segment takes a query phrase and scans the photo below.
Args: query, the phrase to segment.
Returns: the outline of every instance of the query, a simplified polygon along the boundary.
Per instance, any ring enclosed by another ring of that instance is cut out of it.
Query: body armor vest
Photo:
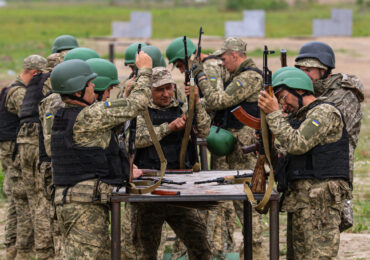
[[[17,114],[14,114],[8,111],[5,106],[5,103],[8,92],[13,88],[19,86],[24,87],[26,86],[20,83],[15,83],[10,86],[2,89],[0,96],[0,141],[15,141],[17,136],[17,130],[19,126],[20,122],[20,120]]]
[[[342,132],[342,136],[337,142],[316,146],[306,153],[302,155],[296,155],[288,154],[287,158],[286,171],[288,181],[302,179],[317,179],[340,178],[347,180],[349,180],[349,140],[345,125],[343,126]],[[305,119],[298,121],[290,120],[290,124],[294,129],[298,129],[301,124]],[[325,103],[334,106],[332,103],[324,102],[315,102],[308,109],[310,110],[316,106]]]
[[[229,128],[240,129],[244,127],[244,123],[243,125],[230,111],[239,106],[240,106],[249,114],[253,116],[258,118],[260,117],[259,110],[257,104],[257,102],[250,102],[244,101],[234,106],[221,110],[216,111],[215,116],[213,120],[213,124],[220,127],[225,129]],[[246,67],[241,70],[241,72],[252,70],[262,75],[262,73],[258,68]],[[229,84],[233,81],[233,78],[230,78],[224,85],[224,89],[226,89]]]
[[[50,72],[46,73],[40,73],[33,76],[28,85],[22,106],[20,116],[21,120],[20,124],[29,123],[39,122],[39,113],[38,106],[41,100],[47,96],[43,95],[42,91],[44,83],[50,76]]]
[[[55,185],[68,186],[72,186],[81,181],[97,178],[105,183],[115,185],[123,185],[129,176],[129,166],[128,157],[124,147],[120,147],[113,133],[112,134],[109,146],[105,150],[99,147],[82,147],[75,145],[72,138],[73,132],[73,127],[76,119],[83,107],[75,107],[73,108],[63,108],[59,109],[54,118],[51,140],[51,147],[53,174],[53,180]]]
[[[167,169],[179,169],[179,158],[184,131],[180,131],[178,132],[173,132],[163,138],[160,142],[162,148],[167,162]],[[153,145],[143,148],[137,149],[135,159],[135,163],[139,168],[160,169],[160,161],[154,146]],[[166,122],[169,123],[182,115],[183,113],[181,109],[181,105],[176,107],[172,107],[164,111],[151,108],[148,108],[151,120],[153,125],[156,126],[160,125]],[[188,147],[186,154],[185,160],[185,164],[186,168],[191,168],[195,162],[188,159],[193,157],[190,156],[190,141]]]

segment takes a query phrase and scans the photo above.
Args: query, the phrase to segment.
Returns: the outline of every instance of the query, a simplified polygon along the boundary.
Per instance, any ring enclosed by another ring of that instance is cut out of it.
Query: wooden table
[[[176,181],[186,181],[185,185],[162,184],[158,189],[163,190],[178,191],[182,194],[175,196],[161,196],[148,194],[142,195],[138,195],[126,194],[125,187],[119,190],[114,192],[111,197],[112,211],[111,236],[112,236],[111,247],[111,259],[115,260],[120,259],[121,249],[121,225],[121,209],[120,202],[148,202],[187,203],[195,202],[193,204],[206,201],[244,200],[244,223],[243,227],[244,239],[244,259],[252,259],[252,207],[244,193],[242,184],[222,185],[215,183],[211,183],[196,185],[193,183],[196,181],[207,180],[232,175],[248,173],[253,173],[249,170],[234,170],[232,171],[203,171],[192,174],[166,174],[164,178]],[[273,192],[270,198],[269,223],[270,243],[270,259],[276,260],[279,259],[279,193]],[[254,194],[256,200],[261,200],[264,194]]]

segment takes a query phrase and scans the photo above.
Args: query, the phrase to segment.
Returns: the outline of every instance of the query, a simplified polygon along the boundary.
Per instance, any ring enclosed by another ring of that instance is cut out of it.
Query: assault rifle
[[[262,138],[260,138],[261,145],[260,146],[259,153],[253,175],[252,182],[252,193],[264,193],[266,189],[266,175],[264,166],[266,159],[266,153],[265,149],[269,149],[270,152],[272,143],[271,140],[271,134],[267,128],[267,124],[264,126],[261,125],[262,133]],[[272,81],[272,73],[270,69],[269,71],[268,64],[268,55],[274,53],[274,51],[267,50],[269,49],[265,45],[263,55],[263,84],[265,91],[267,91],[270,96],[273,96]],[[265,115],[261,109],[261,118],[264,117],[265,119]],[[265,123],[265,120],[261,119],[261,122]],[[264,138],[265,135],[268,138]]]
[[[138,185],[152,185],[160,180],[158,179],[160,178],[143,177],[141,177],[134,180],[134,183]],[[186,183],[185,181],[181,182],[177,182],[169,179],[163,178],[162,177],[161,183],[179,185],[187,184]]]
[[[128,148],[130,169],[129,178],[129,182],[132,182],[133,178],[133,168],[135,153],[136,149],[135,147],[136,131],[137,119],[136,117],[130,120],[129,134],[129,143]],[[138,55],[141,50],[141,44],[138,45],[137,53]],[[138,69],[136,66],[135,72],[136,76],[138,72]]]
[[[198,181],[193,183],[196,184],[200,184],[211,183],[215,182],[221,184],[241,184],[247,181],[251,181],[249,180],[251,179],[253,174],[251,173],[245,173],[245,174],[238,175],[240,174],[228,176],[222,177],[217,178],[203,181]]]
[[[165,172],[165,174],[192,174],[193,172],[193,170],[191,169],[175,169],[177,170],[166,169]],[[160,176],[160,171],[155,169],[139,169],[143,171],[143,176]]]
[[[198,42],[198,46],[197,53],[196,57],[199,62],[201,62],[200,58],[201,54],[201,40],[202,34],[204,34],[203,30],[202,32],[202,27],[200,27]]]

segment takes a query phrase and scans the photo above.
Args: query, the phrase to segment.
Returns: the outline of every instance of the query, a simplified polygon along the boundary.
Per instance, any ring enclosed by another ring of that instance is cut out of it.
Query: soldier
[[[4,173],[4,191],[8,198],[7,220],[5,230],[5,243],[7,250],[7,259],[14,259],[17,253],[19,259],[30,257],[33,245],[33,238],[32,223],[29,208],[27,202],[26,194],[22,188],[24,187],[21,175],[19,163],[19,156],[12,158],[15,153],[17,128],[19,129],[21,105],[26,92],[26,86],[33,76],[46,67],[46,60],[42,57],[38,55],[31,55],[24,60],[22,73],[17,77],[16,81],[9,86],[1,91],[0,102],[0,111],[1,115],[0,130],[0,147],[1,163]]]
[[[76,38],[70,35],[61,35],[54,40],[52,48],[52,54],[57,53],[59,53],[62,59],[63,59],[69,50],[79,47],[79,45]]]
[[[226,39],[221,49],[216,51],[213,55],[220,56],[222,60],[222,64],[230,74],[230,78],[225,84],[224,90],[215,90],[211,83],[204,72],[201,63],[195,62],[193,66],[193,71],[196,81],[202,92],[206,101],[207,108],[213,110],[217,111],[213,121],[216,126],[228,131],[235,137],[236,141],[235,146],[230,148],[231,152],[226,155],[226,162],[221,159],[222,165],[216,167],[224,169],[227,162],[227,169],[254,169],[256,162],[256,157],[254,153],[244,154],[241,147],[255,143],[254,132],[252,128],[245,126],[241,123],[232,115],[231,110],[240,105],[253,116],[258,117],[258,111],[257,102],[258,94],[262,87],[262,73],[256,66],[252,59],[246,57],[246,44],[241,38],[233,37]],[[253,209],[253,253],[259,258],[266,258],[262,245],[263,240],[262,235],[261,215]],[[241,201],[234,201],[234,206],[239,219],[243,224],[243,208]],[[241,248],[241,252],[245,251]]]
[[[234,248],[233,236],[235,225],[235,212],[231,201],[218,204],[217,208],[207,211],[200,211],[206,220],[207,224],[208,239],[214,256],[217,257],[225,257],[226,252],[231,252]],[[216,90],[223,90],[223,84],[227,81],[230,76],[228,72],[222,65],[222,61],[219,56],[211,55],[206,55],[201,52],[200,57],[204,71],[209,78],[212,85]],[[166,50],[166,55],[170,64],[172,63],[181,73],[185,73],[185,48],[183,40],[183,37],[178,37],[170,43]],[[211,169],[229,169],[225,167],[226,161],[226,156],[217,156],[213,153],[211,153]],[[186,38],[189,63],[190,68],[195,58],[196,51],[196,47],[191,39]],[[214,112],[208,109],[207,112],[212,116],[214,116]],[[207,101],[201,97],[201,103],[203,104]],[[226,222],[226,225],[222,224]]]
[[[137,83],[133,88],[130,97],[109,102],[95,102],[94,85],[91,81],[97,76],[86,62],[79,60],[72,60],[61,63],[52,71],[51,80],[54,92],[61,94],[65,107],[58,110],[54,118],[51,141],[51,150],[53,170],[53,181],[56,186],[55,197],[55,202],[57,209],[58,222],[63,234],[63,259],[110,259],[109,249],[110,241],[108,230],[109,220],[109,197],[115,185],[123,185],[128,177],[128,161],[124,151],[118,148],[117,138],[111,130],[115,127],[134,117],[147,106],[150,93],[152,63],[149,56],[142,52],[138,56],[136,64],[139,69]],[[138,177],[141,172],[137,171],[133,174]]]
[[[281,210],[292,213],[292,236],[294,252],[294,259],[334,259],[337,255],[340,241],[339,227],[344,200],[351,197],[349,181],[349,139],[341,113],[332,103],[326,102],[324,98],[315,98],[312,82],[306,74],[298,69],[282,68],[272,83],[276,97],[270,97],[266,91],[261,91],[258,102],[259,107],[267,114],[267,122],[271,131],[275,137],[287,151],[286,161],[277,174],[287,179],[287,183],[279,183],[285,185],[284,199]],[[288,118],[279,108],[279,102],[285,112],[290,114]]]
[[[206,236],[206,228],[197,210],[171,206],[164,203],[149,204],[139,203],[132,204],[137,211],[137,221],[135,229],[136,238],[134,239],[140,259],[157,259],[157,251],[160,241],[162,225],[164,221],[168,222],[177,235],[184,243],[188,249],[190,259],[209,259],[211,254],[208,242]],[[163,67],[158,67],[153,69],[152,97],[148,107],[150,116],[156,133],[163,149],[167,162],[168,169],[179,169],[179,159],[181,144],[184,133],[186,119],[185,112],[187,107],[173,98],[174,82],[169,71]],[[160,169],[160,163],[156,153],[143,117],[139,116],[137,122],[136,149],[135,164],[140,168]],[[197,89],[196,92],[196,107],[197,111],[196,122],[196,126],[200,137],[205,137],[209,134],[210,119],[200,102]],[[192,161],[191,149],[188,148],[185,161],[186,167],[191,169],[196,161]],[[181,215],[182,221],[178,221]],[[187,232],[192,229],[191,233]]]

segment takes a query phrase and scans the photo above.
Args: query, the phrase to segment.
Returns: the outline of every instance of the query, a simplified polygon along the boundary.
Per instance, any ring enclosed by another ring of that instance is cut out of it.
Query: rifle
[[[202,32],[202,27],[200,27],[198,42],[198,46],[197,53],[196,57],[199,62],[201,62],[200,56],[201,54],[201,40],[202,34],[204,34],[203,30]]]
[[[253,193],[265,193],[266,187],[266,177],[264,165],[266,160],[266,153],[265,148],[269,152],[271,147],[270,138],[271,134],[269,132],[267,128],[267,123],[265,126],[261,125],[262,133],[262,138],[260,138],[261,146],[260,144],[259,154],[256,165],[254,171],[252,181],[252,189],[251,189]],[[268,62],[268,55],[274,53],[274,51],[269,51],[265,45],[263,55],[263,84],[264,88],[270,96],[273,96],[272,81],[272,74],[271,70],[269,70],[267,62]],[[261,122],[265,122],[265,115],[261,109],[261,121]],[[267,135],[268,139],[263,137]],[[267,159],[270,160],[270,158]]]
[[[280,51],[280,55],[281,67],[286,67],[287,65],[287,50],[285,49],[281,49]]]
[[[133,182],[137,185],[151,185],[159,181],[159,178],[143,177],[141,177],[137,179]],[[161,183],[179,185],[187,184],[186,183],[185,181],[181,182],[177,182],[169,179],[163,178],[162,177]]]
[[[136,149],[135,147],[136,131],[137,119],[136,117],[131,120],[129,130],[129,143],[128,148],[130,168],[129,181],[131,183],[133,179],[133,168],[135,153]],[[138,45],[137,53],[138,55],[141,50],[141,44]],[[138,72],[138,69],[136,66],[135,72],[136,76]]]
[[[200,184],[211,183],[215,182],[221,184],[241,184],[247,181],[251,181],[249,180],[251,179],[253,174],[251,173],[245,173],[245,174],[238,175],[240,174],[228,176],[222,177],[217,178],[203,181],[198,181],[193,183],[196,184]]]
[[[165,172],[165,174],[192,174],[193,172],[193,170],[191,169],[184,169],[174,170],[166,169]],[[160,171],[155,169],[139,169],[143,171],[143,176],[158,176],[160,175]]]

